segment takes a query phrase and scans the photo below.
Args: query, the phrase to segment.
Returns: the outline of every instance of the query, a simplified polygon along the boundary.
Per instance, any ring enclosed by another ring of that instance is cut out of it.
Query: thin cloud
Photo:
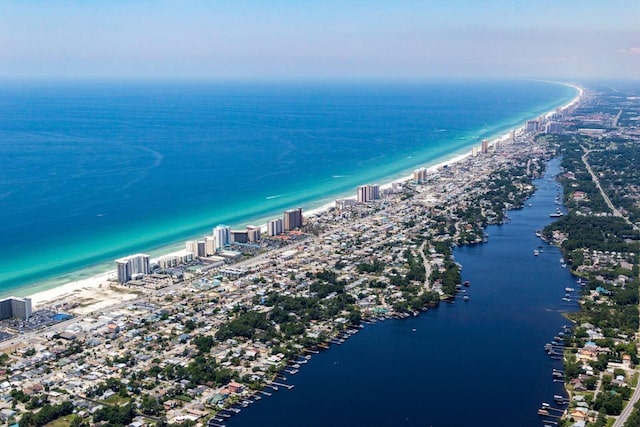
[[[640,55],[640,46],[635,46],[625,49],[621,49],[617,51],[620,53],[630,55]]]

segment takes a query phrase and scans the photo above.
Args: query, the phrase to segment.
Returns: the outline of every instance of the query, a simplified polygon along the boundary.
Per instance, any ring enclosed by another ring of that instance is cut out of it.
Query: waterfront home
[[[587,417],[587,412],[582,408],[576,408],[570,413],[570,417],[577,421],[585,421],[586,423]]]
[[[586,391],[587,389],[582,382],[582,380],[577,378],[576,379],[572,379],[570,383],[573,385],[574,391],[578,392],[582,391]]]
[[[238,382],[232,381],[227,386],[230,392],[235,393],[241,393],[243,390],[244,386]]]

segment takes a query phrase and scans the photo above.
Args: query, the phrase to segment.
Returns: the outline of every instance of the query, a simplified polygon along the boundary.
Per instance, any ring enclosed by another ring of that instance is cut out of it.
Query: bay
[[[562,369],[562,362],[550,359],[542,348],[569,322],[561,313],[576,309],[576,304],[563,302],[566,287],[578,287],[568,270],[561,267],[559,249],[541,242],[534,232],[550,222],[549,214],[557,209],[554,200],[559,191],[552,179],[559,171],[559,159],[549,162],[546,177],[534,181],[538,189],[529,202],[533,206],[509,213],[511,222],[486,229],[490,236],[488,244],[455,248],[454,255],[463,266],[463,279],[472,282],[466,293],[471,299],[465,303],[459,296],[454,304],[443,304],[438,308],[405,320],[389,320],[370,325],[341,345],[315,355],[293,376],[286,374],[289,383],[295,386],[291,391],[283,389],[245,409],[226,424],[230,427],[257,425],[270,426],[469,426],[482,425],[505,426],[540,426],[541,418],[536,414],[543,401],[553,404],[553,395],[563,394],[563,384],[552,380],[552,369]],[[532,254],[539,245],[543,245],[539,257]]]

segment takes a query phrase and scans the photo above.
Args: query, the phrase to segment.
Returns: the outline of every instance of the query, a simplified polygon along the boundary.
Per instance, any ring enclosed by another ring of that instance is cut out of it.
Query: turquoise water
[[[503,132],[570,100],[576,91],[563,85],[529,81],[503,82],[427,82],[420,84],[235,84],[47,83],[0,84],[0,235],[0,294],[30,292],[111,269],[115,258],[143,250],[154,254],[181,246],[184,240],[210,232],[210,228],[220,223],[239,226],[261,222],[291,207],[314,208],[341,195],[353,194],[358,184],[380,182],[405,175],[414,168],[466,151],[480,140]]]

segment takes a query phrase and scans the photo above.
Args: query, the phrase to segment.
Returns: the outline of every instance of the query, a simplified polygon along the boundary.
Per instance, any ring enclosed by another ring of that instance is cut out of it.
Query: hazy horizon
[[[638,79],[637,70],[640,65],[640,29],[636,22],[640,12],[640,3],[625,2],[605,3],[575,1],[557,2],[546,0],[516,4],[505,1],[459,1],[443,3],[411,1],[390,2],[362,1],[340,2],[334,0],[298,2],[287,0],[269,2],[247,1],[141,1],[120,3],[104,1],[15,2],[0,0],[0,79],[14,79],[223,80],[247,81],[369,80],[401,81],[445,78],[450,79]]]

